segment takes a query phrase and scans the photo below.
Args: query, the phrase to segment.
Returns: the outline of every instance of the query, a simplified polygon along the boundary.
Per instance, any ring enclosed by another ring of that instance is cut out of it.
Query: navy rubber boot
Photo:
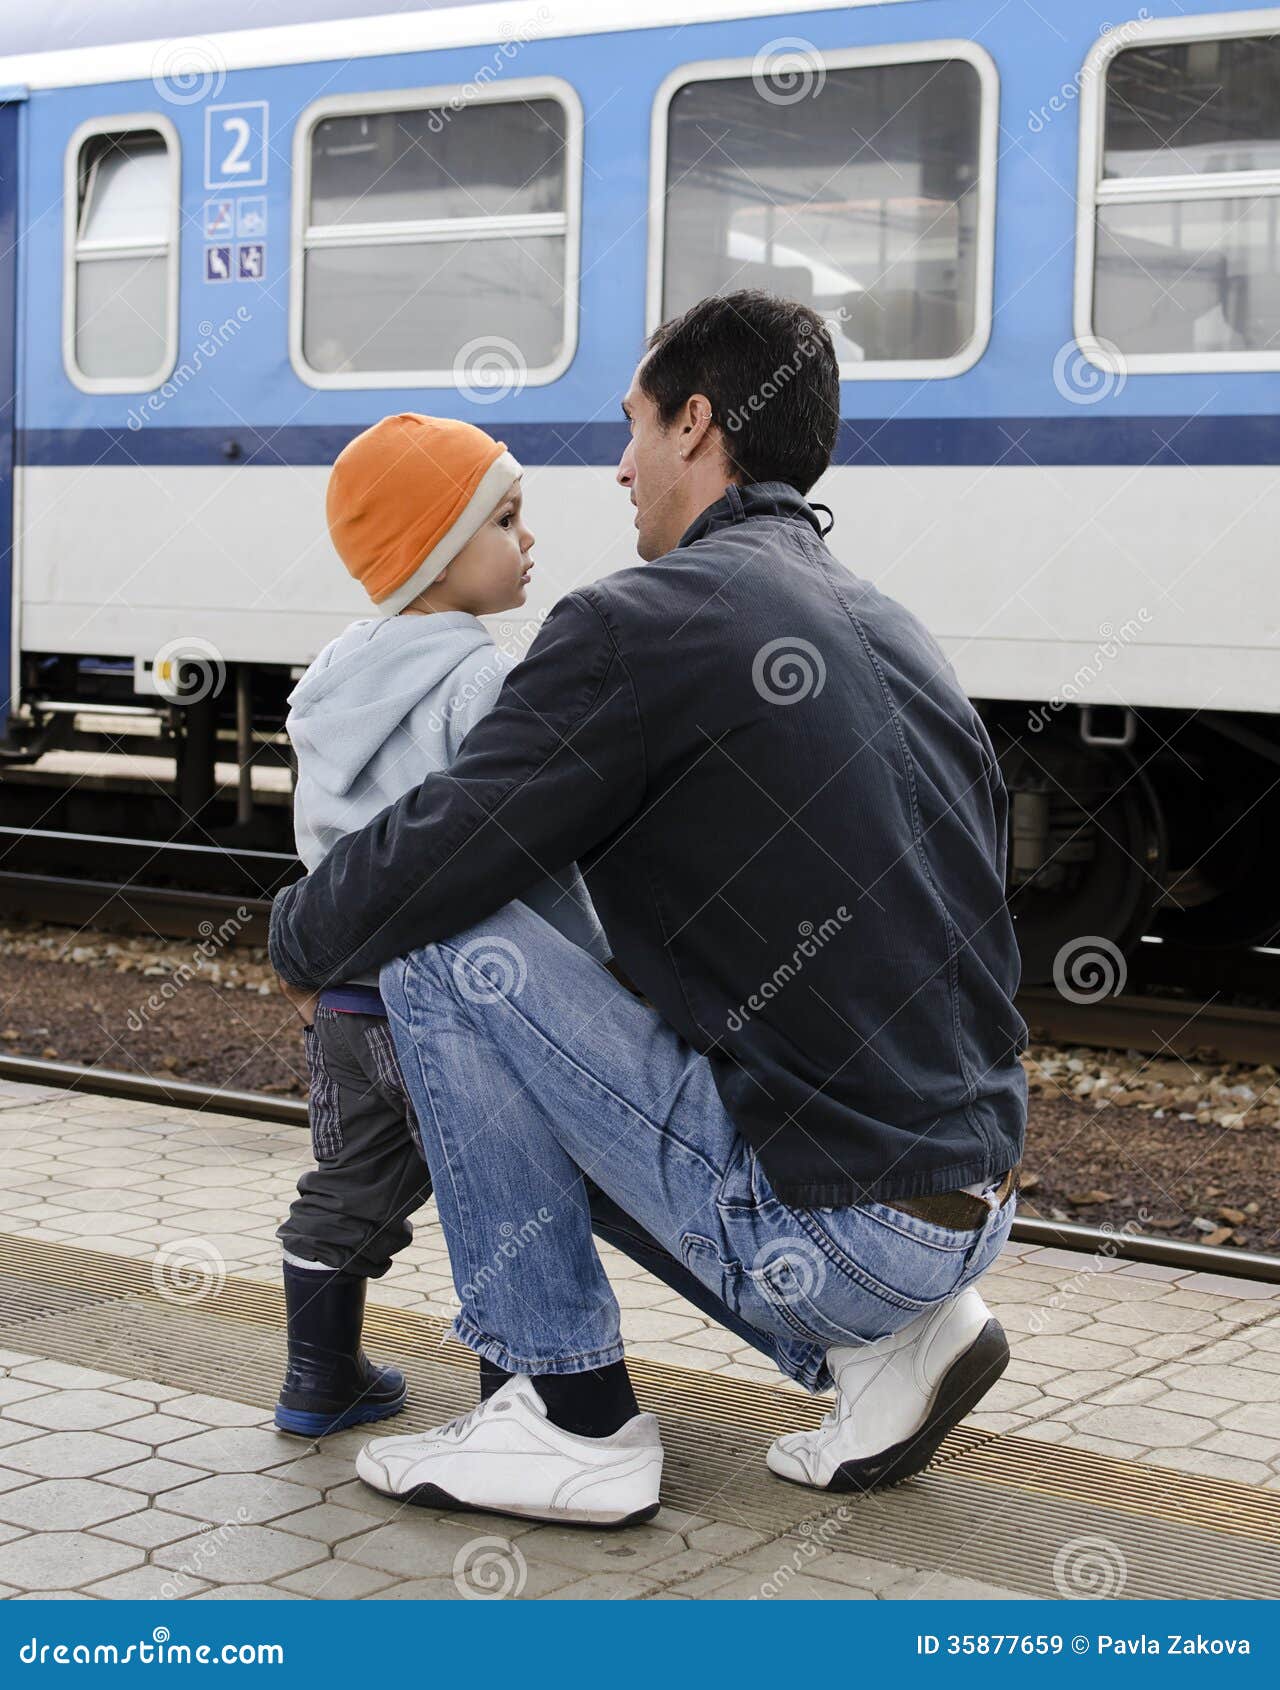
[[[406,1380],[398,1369],[371,1364],[360,1347],[367,1279],[335,1271],[302,1269],[283,1263],[288,1335],[288,1358],[285,1378],[275,1412],[275,1425],[283,1431],[318,1438],[356,1425],[383,1420],[401,1411],[406,1399]]]

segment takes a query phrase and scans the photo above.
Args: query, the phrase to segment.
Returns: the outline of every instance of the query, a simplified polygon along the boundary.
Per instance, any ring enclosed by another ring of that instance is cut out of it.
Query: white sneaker
[[[648,1519],[658,1511],[663,1455],[657,1420],[648,1413],[637,1414],[609,1437],[591,1438],[568,1433],[551,1423],[539,1394],[528,1376],[516,1375],[476,1409],[424,1434],[374,1439],[359,1451],[357,1473],[373,1490],[411,1504],[502,1513],[554,1523],[624,1525]]]
[[[767,1453],[768,1468],[785,1479],[820,1489],[869,1492],[895,1485],[925,1468],[945,1436],[996,1382],[1006,1367],[1010,1354],[1004,1333],[976,1290],[971,1288],[888,1337],[857,1347],[836,1347],[827,1353],[827,1363],[837,1386],[837,1405],[816,1430],[779,1436]]]

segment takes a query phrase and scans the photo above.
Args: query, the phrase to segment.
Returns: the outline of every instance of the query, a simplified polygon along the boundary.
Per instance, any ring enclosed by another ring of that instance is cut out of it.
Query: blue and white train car
[[[1187,941],[1255,942],[1280,922],[1280,576],[1273,556],[1280,515],[1280,9],[1159,0],[1107,28],[1078,0],[994,8],[983,0],[648,0],[508,0],[388,10],[388,0],[276,0],[268,28],[254,0],[102,0],[91,7],[54,2],[4,25],[0,62],[0,615],[10,620],[9,757],[28,755],[67,708],[98,697],[154,705],[192,652],[237,683],[191,696],[186,756],[247,712],[269,727],[294,671],[363,606],[329,549],[322,516],[327,465],[352,434],[385,412],[412,408],[471,418],[501,435],[525,463],[540,566],[532,615],[578,582],[634,561],[630,510],[612,479],[626,436],[618,405],[648,329],[706,293],[751,284],[811,301],[832,323],[844,374],[838,462],[820,486],[844,561],[914,607],[935,631],[991,725],[1015,799],[1011,873],[1033,976],[1068,935],[1099,934],[1126,944],[1156,920]]]

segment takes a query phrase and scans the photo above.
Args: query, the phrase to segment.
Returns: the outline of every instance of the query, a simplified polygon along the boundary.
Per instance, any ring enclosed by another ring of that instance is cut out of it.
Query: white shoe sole
[[[357,1457],[357,1473],[363,1482],[380,1495],[410,1506],[432,1508],[445,1511],[461,1511],[526,1519],[540,1523],[574,1525],[599,1529],[618,1529],[648,1521],[656,1515],[661,1505],[660,1499],[631,1512],[603,1509],[575,1508],[543,1510],[513,1504],[500,1506],[476,1503],[454,1495],[432,1483],[419,1484],[401,1492],[386,1489],[369,1477]]]
[[[952,1362],[941,1379],[923,1424],[909,1437],[870,1456],[849,1460],[839,1465],[824,1486],[778,1473],[788,1483],[833,1492],[869,1494],[896,1486],[926,1469],[945,1437],[987,1393],[1006,1370],[1011,1353],[1000,1321],[990,1318],[976,1339]]]

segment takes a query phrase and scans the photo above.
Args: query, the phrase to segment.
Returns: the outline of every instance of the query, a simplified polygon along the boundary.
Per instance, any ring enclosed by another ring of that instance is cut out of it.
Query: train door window
[[[89,391],[141,391],[160,385],[172,370],[177,350],[177,249],[180,201],[177,138],[166,118],[150,117],[84,126],[74,136],[67,157],[66,202],[67,271],[64,290],[64,359],[70,379]]]
[[[582,108],[572,90],[558,81],[539,79],[493,89],[439,90],[421,104],[405,95],[321,101],[299,128],[299,198],[294,221],[302,262],[296,265],[292,345],[295,368],[313,386],[460,385],[494,399],[520,385],[551,381],[567,367],[575,346]]]
[[[1076,316],[1078,337],[1104,363],[1120,357],[1131,370],[1259,369],[1280,367],[1280,14],[1273,31],[1222,33],[1222,19],[1179,20],[1176,40],[1169,25],[1126,26],[1095,48],[1089,102],[1082,114],[1082,216]]]
[[[969,368],[981,355],[990,332],[998,84],[994,64],[980,48],[955,42],[879,51],[780,53],[777,61],[725,61],[685,67],[668,80],[656,104],[649,288],[650,327],[710,294],[755,286],[815,307],[830,325],[844,376],[862,379],[947,376]]]

